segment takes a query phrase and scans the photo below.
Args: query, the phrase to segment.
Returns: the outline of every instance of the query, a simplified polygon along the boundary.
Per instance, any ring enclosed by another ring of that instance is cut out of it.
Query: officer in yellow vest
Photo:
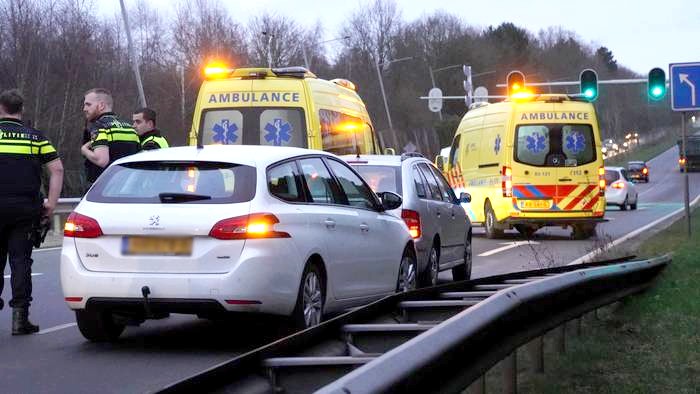
[[[12,335],[24,335],[39,332],[39,327],[31,323],[28,318],[30,304],[32,300],[31,258],[32,248],[31,234],[33,225],[43,216],[50,216],[55,208],[62,188],[63,176],[63,165],[55,149],[41,131],[36,130],[22,122],[23,98],[17,89],[0,93],[0,272],[4,271],[8,254],[11,271],[12,298],[9,303],[13,310],[12,327]],[[42,170],[44,166],[49,170],[50,176],[47,201],[43,201],[40,192],[42,180]],[[0,281],[0,296],[4,286],[4,281]],[[0,310],[5,305],[0,297]]]
[[[134,112],[132,117],[133,121],[133,126],[139,135],[142,150],[148,150],[165,148],[169,147],[167,140],[162,136],[160,132],[156,127],[156,112],[149,108],[145,107],[139,109]]]

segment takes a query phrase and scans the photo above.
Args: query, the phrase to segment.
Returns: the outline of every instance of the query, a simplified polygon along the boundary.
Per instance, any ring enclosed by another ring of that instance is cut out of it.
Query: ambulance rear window
[[[596,158],[592,127],[587,124],[547,124],[535,125],[519,125],[516,130],[515,145],[515,160],[522,163],[535,166],[560,167],[574,167],[594,162]]]
[[[198,139],[204,145],[216,144],[231,145],[265,145],[272,146],[307,147],[307,135],[303,108],[247,107],[245,108],[234,108],[208,109],[203,111],[201,124]]]

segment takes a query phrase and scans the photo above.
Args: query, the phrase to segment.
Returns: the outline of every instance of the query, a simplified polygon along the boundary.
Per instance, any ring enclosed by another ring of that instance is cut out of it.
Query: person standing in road
[[[7,254],[10,262],[12,298],[8,304],[13,308],[12,321],[12,335],[32,334],[39,331],[39,327],[31,323],[28,318],[30,305],[32,298],[31,265],[32,242],[31,238],[32,228],[42,216],[50,216],[55,208],[62,188],[63,176],[63,165],[55,149],[41,132],[28,126],[22,120],[23,98],[17,89],[0,92],[0,272],[4,272]],[[47,200],[41,201],[41,184],[42,166],[48,167],[50,175]],[[0,296],[4,286],[3,280],[0,284]],[[0,297],[0,309],[5,305]]]
[[[149,108],[145,107],[139,109],[134,112],[132,117],[133,121],[133,126],[139,135],[142,150],[148,150],[166,148],[170,147],[167,141],[162,135],[160,131],[156,128],[156,112]]]
[[[86,120],[90,122],[84,135],[84,142],[81,148],[82,155],[86,158],[85,163],[87,180],[91,185],[109,165],[118,159],[138,152],[140,148],[140,143],[138,135],[130,123],[120,120],[113,112],[113,99],[110,92],[101,88],[90,89],[85,93],[83,110]]]

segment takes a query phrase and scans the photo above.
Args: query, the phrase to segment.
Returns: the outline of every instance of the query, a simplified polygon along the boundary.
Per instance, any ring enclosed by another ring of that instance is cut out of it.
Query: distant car
[[[318,324],[326,312],[341,311],[399,291],[416,288],[416,263],[414,242],[404,221],[387,212],[401,206],[401,196],[387,191],[378,197],[350,166],[332,154],[307,149],[259,146],[209,146],[199,149],[190,146],[139,153],[115,162],[103,173],[66,221],[61,258],[61,284],[66,303],[75,311],[78,327],[87,340],[106,341],[117,339],[126,324],[139,324],[146,319],[164,317],[171,313],[187,313],[210,318],[228,312],[260,313],[287,316],[301,329]]]
[[[628,164],[628,176],[633,180],[644,181],[645,183],[649,183],[649,167],[645,161],[629,161]]]
[[[402,206],[394,212],[405,220],[416,245],[420,285],[429,286],[437,284],[438,275],[440,271],[451,269],[454,281],[470,279],[472,267],[472,234],[470,221],[460,203],[466,203],[471,198],[466,193],[458,198],[440,171],[427,158],[414,154],[406,154],[401,156],[373,155],[353,155],[341,156],[364,177],[375,192],[391,191],[400,194],[403,199]]]
[[[622,211],[627,210],[628,207],[633,210],[637,210],[638,200],[638,193],[634,184],[629,178],[626,168],[620,167],[605,167],[605,179],[607,187],[606,186],[605,196],[607,205],[618,205]]]

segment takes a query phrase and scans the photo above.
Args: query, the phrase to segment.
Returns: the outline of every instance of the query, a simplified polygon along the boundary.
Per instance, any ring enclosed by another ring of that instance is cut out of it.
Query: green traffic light
[[[590,88],[585,90],[584,94],[586,98],[593,98],[595,95],[595,90]]]
[[[666,78],[665,71],[659,68],[654,68],[648,73],[647,88],[647,93],[650,99],[656,101],[660,101],[665,96],[666,92]]]
[[[580,85],[580,91],[582,95],[586,99],[591,102],[596,100],[598,96],[598,85],[597,74],[594,70],[590,69],[586,69],[581,72],[579,77]]]
[[[663,89],[657,86],[655,87],[653,87],[651,91],[652,96],[657,97],[661,96],[663,92]]]

